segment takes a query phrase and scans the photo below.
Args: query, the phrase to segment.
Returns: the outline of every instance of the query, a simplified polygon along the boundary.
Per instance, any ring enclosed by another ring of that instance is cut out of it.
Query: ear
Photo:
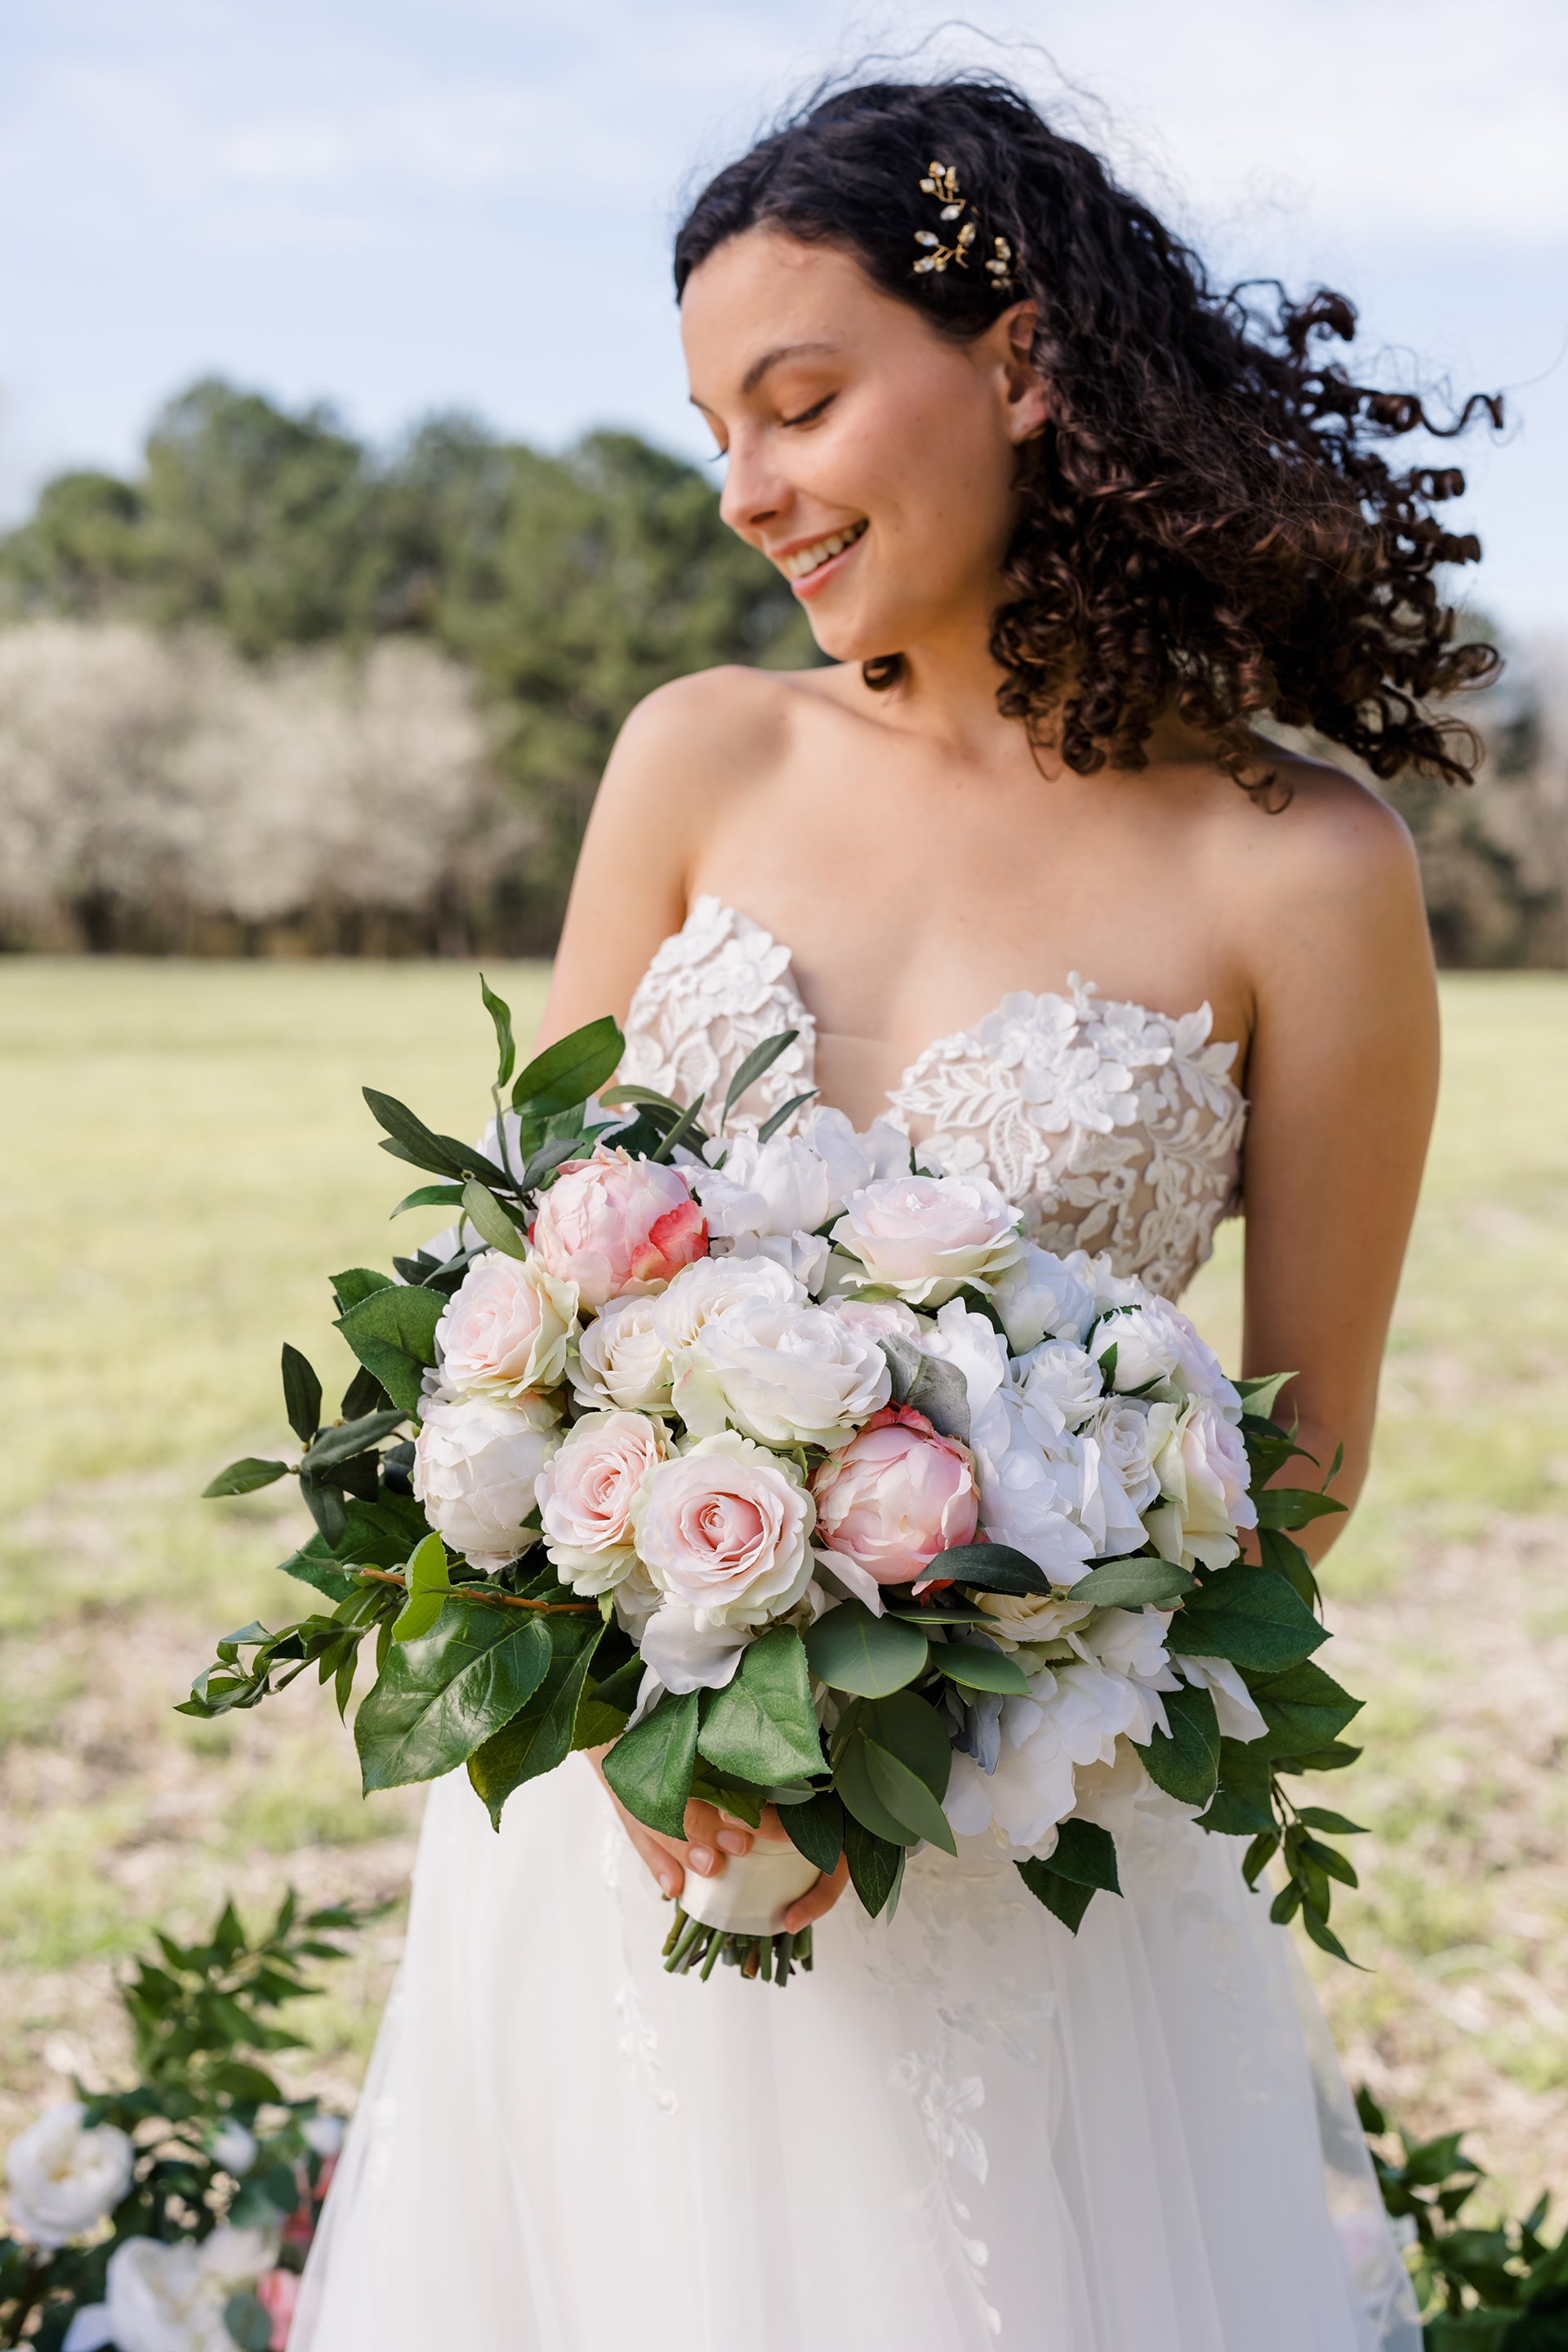
[[[1034,360],[1034,345],[1039,320],[1039,305],[1032,299],[1016,303],[998,319],[990,333],[996,339],[996,358],[1000,384],[1006,404],[1005,425],[1009,437],[1016,444],[1031,439],[1041,431],[1052,414],[1050,392]]]

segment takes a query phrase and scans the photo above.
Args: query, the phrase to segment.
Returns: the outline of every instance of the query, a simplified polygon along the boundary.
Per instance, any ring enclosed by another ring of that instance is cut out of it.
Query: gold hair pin
[[[944,273],[951,264],[966,268],[980,229],[975,207],[961,195],[955,169],[934,160],[920,184],[922,192],[939,199],[939,219],[944,224],[962,222],[949,244],[931,230],[916,231],[915,243],[925,249],[913,264],[914,274]],[[1006,238],[997,235],[992,238],[993,253],[983,263],[996,292],[1013,291],[1013,251]]]

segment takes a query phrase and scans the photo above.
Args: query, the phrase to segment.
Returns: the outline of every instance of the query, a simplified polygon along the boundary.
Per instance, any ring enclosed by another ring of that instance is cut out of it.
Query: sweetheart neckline
[[[1212,1005],[1207,999],[1183,1014],[1170,1014],[1135,1000],[1111,998],[1075,971],[1068,974],[1068,992],[1011,990],[973,1024],[942,1034],[929,1042],[904,1068],[895,1087],[882,1089],[883,1117],[898,1108],[898,1100],[929,1060],[943,1047],[981,1041],[980,1033],[986,1024],[1004,1014],[1016,998],[1027,997],[1033,1006],[1045,1003],[1068,1007],[1080,1018],[1091,1000],[1100,1011],[1129,1011],[1175,1028],[1201,1013],[1213,1027]],[[785,980],[806,1032],[811,1061],[810,1076],[815,1078],[819,1024],[800,989],[793,948],[741,907],[710,891],[694,896],[679,928],[662,940],[642,978],[649,977],[665,950],[684,937],[695,918],[731,917],[771,950],[782,952],[785,960],[779,977]],[[1228,1067],[1217,1080],[1245,1109],[1247,1099]],[[1233,1063],[1240,1052],[1239,1041],[1216,1039],[1205,1033],[1205,1046],[1228,1046]]]

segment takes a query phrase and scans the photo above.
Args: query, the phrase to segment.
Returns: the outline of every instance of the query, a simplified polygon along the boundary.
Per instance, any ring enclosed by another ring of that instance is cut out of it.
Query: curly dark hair
[[[1168,708],[1215,741],[1221,765],[1248,791],[1266,788],[1249,724],[1261,717],[1340,743],[1384,780],[1405,769],[1466,782],[1479,760],[1473,730],[1429,707],[1454,690],[1489,683],[1501,666],[1494,646],[1458,638],[1436,572],[1479,558],[1479,540],[1446,530],[1432,509],[1465,488],[1458,469],[1390,466],[1381,446],[1417,429],[1451,438],[1481,412],[1500,426],[1501,402],[1479,394],[1437,422],[1416,394],[1359,384],[1319,347],[1354,336],[1357,314],[1345,297],[1322,289],[1296,302],[1272,279],[1218,290],[1195,254],[1114,180],[1099,155],[1053,130],[1018,89],[985,76],[931,82],[868,82],[820,96],[711,180],[693,205],[675,241],[676,295],[718,245],[759,224],[851,251],[878,286],[961,341],[980,336],[1009,301],[1032,297],[1040,309],[1034,359],[1052,389],[1051,421],[1020,452],[1021,517],[1005,562],[1011,594],[994,614],[990,648],[1005,674],[997,704],[1038,739],[1050,714],[1069,767],[1142,766],[1153,720]],[[938,203],[921,186],[934,162],[953,171],[976,233],[961,260],[916,272],[941,224]],[[892,686],[903,668],[897,652],[863,665],[868,685]]]

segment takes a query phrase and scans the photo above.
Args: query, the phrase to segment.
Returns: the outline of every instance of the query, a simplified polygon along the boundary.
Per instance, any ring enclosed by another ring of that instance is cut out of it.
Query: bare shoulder
[[[684,676],[659,687],[636,706],[624,724],[605,775],[606,788],[636,793],[649,787],[700,805],[720,789],[730,794],[747,779],[773,772],[785,756],[807,708],[818,707],[812,672],[774,672],[730,665]]]
[[[1409,829],[1389,803],[1352,775],[1323,761],[1282,755],[1270,762],[1276,782],[1268,793],[1248,796],[1229,784],[1212,804],[1224,871],[1241,886],[1237,900],[1244,930],[1259,948],[1290,940],[1309,922],[1342,942],[1415,924],[1425,940],[1418,865]]]

